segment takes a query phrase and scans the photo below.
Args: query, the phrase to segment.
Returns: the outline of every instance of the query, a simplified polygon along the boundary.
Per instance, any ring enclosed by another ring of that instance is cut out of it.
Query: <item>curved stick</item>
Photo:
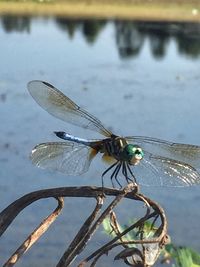
[[[40,224],[27,238],[22,244],[13,254],[3,266],[4,267],[10,267],[14,265],[26,251],[28,251],[31,246],[38,240],[55,220],[59,215],[64,205],[64,201],[63,198],[59,197],[60,198],[56,198],[58,202],[58,205],[54,211],[40,223]]]

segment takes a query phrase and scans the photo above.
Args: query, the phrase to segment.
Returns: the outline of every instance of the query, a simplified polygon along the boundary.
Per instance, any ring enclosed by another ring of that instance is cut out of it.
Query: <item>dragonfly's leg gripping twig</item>
[[[119,172],[121,168],[122,164],[120,161],[111,175],[110,179],[111,177],[111,181],[114,188],[113,177],[117,183],[121,188],[122,186],[117,178]]]
[[[132,177],[134,182],[137,184],[136,178],[135,177],[128,163],[127,162],[127,166],[128,170]],[[131,179],[130,179],[131,181],[133,180]]]
[[[103,172],[101,177],[102,179],[102,189],[104,186],[104,177],[107,172],[108,172],[114,167],[118,164],[118,161],[113,164]]]

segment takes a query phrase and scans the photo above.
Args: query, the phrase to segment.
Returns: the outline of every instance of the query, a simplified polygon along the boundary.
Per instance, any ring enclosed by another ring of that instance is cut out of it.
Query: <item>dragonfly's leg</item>
[[[114,187],[113,179],[114,177],[116,181],[120,187],[122,187],[118,179],[117,180],[117,176],[120,170],[121,166],[121,162],[119,162],[115,169],[110,178],[111,178],[112,186]]]
[[[128,163],[127,162],[127,166],[128,170],[132,177],[134,182],[137,184],[137,182],[135,177]]]
[[[123,164],[122,168],[123,166],[122,171],[123,175],[124,175],[127,182],[127,183],[132,182],[134,181],[132,179],[128,177],[127,166],[126,162],[124,160]],[[130,172],[129,168],[128,169]]]
[[[124,176],[127,182],[128,184],[129,182],[127,172],[126,165],[124,161],[122,163],[122,173]]]
[[[118,164],[118,161],[117,161],[113,164],[102,173],[102,177],[103,176],[115,166]]]
[[[111,181],[113,187],[115,187],[113,182],[113,178],[119,167],[119,165],[117,165],[112,173],[110,177]]]
[[[113,164],[103,172],[101,177],[102,179],[102,189],[104,186],[104,177],[107,172],[109,172],[112,168],[118,164],[118,161],[117,161]]]
[[[119,181],[117,177],[122,165],[121,161],[119,167],[119,168],[115,175],[115,179],[119,186],[122,187],[122,186]]]

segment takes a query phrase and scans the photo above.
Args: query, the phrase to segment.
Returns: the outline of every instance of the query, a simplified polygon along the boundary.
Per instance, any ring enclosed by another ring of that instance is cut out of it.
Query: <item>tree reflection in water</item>
[[[14,31],[17,32],[27,32],[29,33],[30,31],[31,17],[27,16],[11,16],[5,15],[1,17],[0,16],[1,25],[5,32],[9,33]]]
[[[104,20],[90,20],[86,19],[82,20],[75,20],[64,18],[56,18],[56,22],[59,27],[60,28],[65,31],[66,30],[67,31],[70,38],[73,38],[74,34],[76,30],[80,30],[81,31],[83,36],[88,43],[95,43],[96,40],[99,34],[106,24],[106,21]]]
[[[130,21],[115,21],[116,37],[116,41],[118,49],[120,56],[124,58],[136,55],[139,53],[143,45],[144,41],[144,35],[139,32],[141,31],[138,31],[137,26],[136,24]]]
[[[73,39],[76,32],[80,32],[87,43],[92,44],[96,42],[99,35],[108,23],[112,23],[115,30],[115,38],[119,55],[123,59],[138,56],[143,46],[145,40],[149,41],[150,49],[153,56],[158,59],[163,58],[167,52],[169,42],[172,40],[176,41],[178,53],[181,55],[187,56],[194,59],[200,56],[200,23],[195,23],[149,22],[123,21],[121,20],[111,21],[92,19],[75,19],[61,18],[59,17],[54,19],[58,28],[67,33],[69,38]],[[32,18],[27,16],[2,16],[0,19],[1,26],[7,34],[15,31],[20,32],[26,32],[30,34]]]

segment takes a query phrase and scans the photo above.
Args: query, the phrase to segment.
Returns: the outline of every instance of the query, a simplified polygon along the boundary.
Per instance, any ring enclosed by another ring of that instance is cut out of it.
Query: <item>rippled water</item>
[[[1,197],[0,208],[3,209],[13,201],[25,194],[35,190],[52,187],[80,185],[101,185],[100,175],[103,169],[98,160],[94,160],[89,172],[80,177],[67,177],[63,175],[38,169],[30,163],[28,156],[35,144],[56,139],[52,131],[59,130],[64,130],[78,136],[92,138],[100,137],[96,134],[64,123],[52,117],[40,108],[28,94],[26,86],[27,82],[34,79],[39,79],[51,82],[80,105],[102,120],[104,124],[118,134],[127,135],[140,135],[151,136],[178,142],[200,144],[199,104],[200,94],[199,86],[200,82],[200,24],[176,24],[115,21],[75,20],[52,18],[9,17],[0,17],[0,45],[1,49],[0,72],[0,152],[0,185]],[[169,232],[175,244],[188,245],[200,251],[199,238],[199,229],[200,213],[199,209],[200,195],[200,187],[180,188],[141,187],[141,190],[158,202],[165,208],[169,222]],[[54,266],[69,242],[94,204],[87,201],[70,199],[66,201],[65,209],[60,217],[52,227],[19,263],[19,266]],[[26,236],[54,206],[54,200],[37,202],[23,212],[13,223],[1,239],[0,263],[2,264]],[[125,203],[121,208],[120,213],[127,218],[134,217],[134,210],[130,214],[130,203]],[[97,239],[92,240],[91,250],[103,242],[104,237],[100,232]],[[103,266],[108,265],[109,261],[106,256]],[[115,265],[121,266],[119,262]]]

